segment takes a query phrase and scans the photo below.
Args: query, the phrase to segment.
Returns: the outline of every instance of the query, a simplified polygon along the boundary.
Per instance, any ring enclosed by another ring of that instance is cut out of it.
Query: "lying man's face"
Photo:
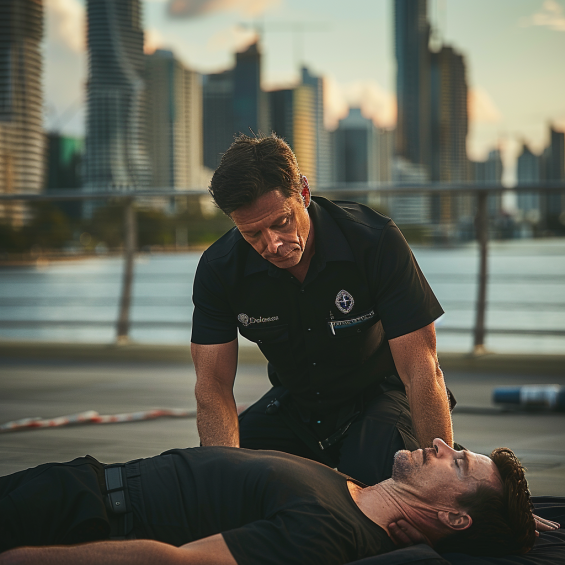
[[[475,491],[480,483],[490,486],[499,492],[502,492],[502,482],[497,467],[490,458],[470,451],[457,451],[451,448],[440,439],[434,439],[434,448],[421,449],[413,451],[398,451],[395,457],[392,473],[393,480],[407,487],[423,502],[435,505],[449,507],[455,505],[459,496]]]

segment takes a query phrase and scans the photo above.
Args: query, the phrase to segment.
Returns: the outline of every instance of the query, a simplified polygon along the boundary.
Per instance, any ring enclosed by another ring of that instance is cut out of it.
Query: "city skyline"
[[[395,109],[395,71],[393,37],[392,2],[387,0],[371,3],[354,1],[345,8],[332,0],[326,3],[323,17],[315,15],[316,2],[305,0],[299,4],[293,0],[228,0],[213,3],[178,0],[176,4],[193,16],[171,18],[167,13],[167,1],[144,1],[144,23],[147,48],[170,48],[184,64],[200,72],[222,71],[232,65],[234,51],[243,49],[253,38],[252,32],[236,25],[262,14],[266,28],[262,40],[264,59],[264,87],[270,91],[299,81],[299,69],[296,54],[302,44],[303,62],[317,75],[326,78],[326,118],[334,128],[347,111],[346,101],[354,105],[360,104],[366,114],[385,127],[393,125]],[[471,5],[460,0],[430,0],[431,21],[445,44],[453,46],[465,56],[469,67],[470,115],[468,147],[470,159],[482,159],[501,142],[506,165],[516,160],[523,139],[538,154],[548,142],[548,123],[552,122],[558,130],[565,130],[565,74],[558,71],[559,53],[565,52],[565,2],[553,0],[498,0],[494,3],[478,0]],[[45,85],[48,129],[58,128],[72,134],[83,134],[84,114],[81,110],[81,87],[86,77],[86,64],[80,32],[84,3],[80,0],[48,0],[46,4]],[[305,25],[303,33],[287,31],[282,22],[300,21]],[[220,6],[216,11],[195,14],[195,4],[203,7]],[[509,170],[510,181],[515,180],[515,171]]]

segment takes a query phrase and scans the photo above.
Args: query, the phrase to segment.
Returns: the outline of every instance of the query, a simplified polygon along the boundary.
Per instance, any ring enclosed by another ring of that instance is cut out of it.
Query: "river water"
[[[23,340],[109,343],[114,341],[123,263],[119,257],[98,257],[77,261],[42,263],[33,266],[0,268],[0,340]],[[486,347],[496,352],[565,353],[565,239],[545,240],[514,240],[490,243],[487,329],[555,330],[563,332],[561,336],[487,334]],[[191,292],[193,278],[200,253],[140,255],[136,260],[130,335],[134,341],[145,343],[188,344],[190,340]],[[416,257],[446,313],[438,322],[438,350],[443,351],[471,351],[472,333],[449,332],[449,328],[473,328],[477,290],[478,246],[474,243],[450,248],[412,246]]]

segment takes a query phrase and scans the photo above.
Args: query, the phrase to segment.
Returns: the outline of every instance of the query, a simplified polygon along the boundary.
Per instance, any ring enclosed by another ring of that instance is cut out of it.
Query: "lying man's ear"
[[[439,520],[446,526],[451,529],[459,531],[464,530],[468,528],[472,525],[472,521],[471,517],[467,514],[463,512],[459,512],[439,511],[438,516]]]

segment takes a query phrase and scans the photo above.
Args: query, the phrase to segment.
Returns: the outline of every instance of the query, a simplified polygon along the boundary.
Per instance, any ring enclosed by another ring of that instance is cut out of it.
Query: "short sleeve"
[[[318,565],[322,563],[326,565],[348,563],[357,558],[354,533],[350,532],[348,540],[344,540],[343,534],[330,516],[320,516],[319,511],[310,512],[307,506],[301,510],[291,510],[277,513],[273,518],[255,521],[242,527],[221,533],[237,564],[254,565],[287,565],[293,563],[304,565]]]
[[[422,272],[412,252],[398,227],[391,221],[386,227],[382,236],[381,244],[376,255],[374,277],[378,284],[374,291],[376,295],[376,305],[388,340],[413,332],[426,326],[441,316],[444,312]]]
[[[205,253],[200,259],[195,276],[193,288],[193,298],[194,310],[192,320],[192,335],[191,339],[193,343],[206,345],[227,343],[234,340],[237,336],[237,330],[236,319],[230,308],[226,293],[217,275],[207,262]]]

